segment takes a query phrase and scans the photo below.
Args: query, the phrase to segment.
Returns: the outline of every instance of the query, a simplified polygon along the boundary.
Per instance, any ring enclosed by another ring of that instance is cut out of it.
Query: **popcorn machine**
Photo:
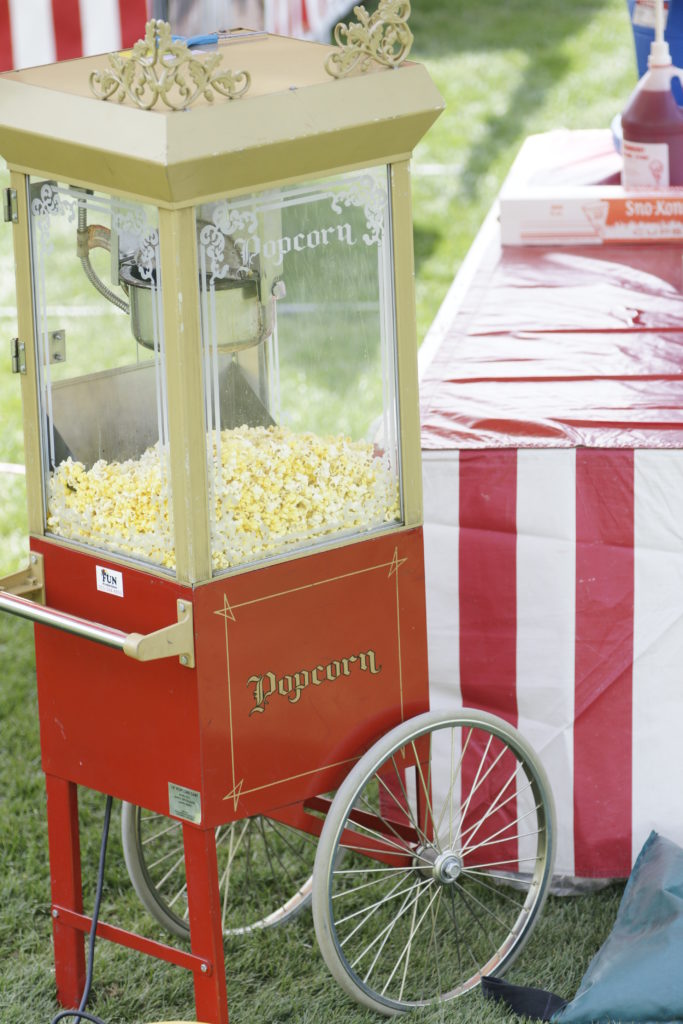
[[[268,822],[308,837],[322,834],[313,877],[270,915],[255,915],[253,927],[275,923],[313,894],[316,929],[330,969],[351,994],[386,1014],[460,993],[516,956],[540,908],[552,862],[552,814],[543,773],[521,740],[492,718],[430,715],[427,677],[409,169],[410,151],[441,110],[441,100],[423,67],[402,60],[408,45],[404,19],[391,16],[373,60],[352,26],[337,49],[240,30],[221,34],[204,55],[171,41],[168,26],[154,22],[133,51],[0,75],[0,145],[12,173],[4,207],[14,232],[19,324],[11,358],[22,386],[31,554],[29,569],[1,582],[0,608],[35,620],[42,762],[46,777],[57,991],[62,1005],[77,1006],[84,979],[83,935],[91,927],[81,897],[77,794],[80,785],[123,799],[132,836],[127,853],[135,886],[171,930],[190,937],[190,952],[102,923],[97,934],[193,971],[198,1019],[225,1024],[227,1013],[217,836],[230,822]],[[437,979],[429,965],[462,911],[425,909],[396,882],[382,904],[399,899],[396,936],[375,909],[334,917],[358,858],[363,870],[411,873],[418,893],[457,894],[469,863],[491,869],[477,841],[468,862],[465,835],[510,837],[530,814],[538,822],[528,854],[501,859],[506,864],[528,862],[528,885],[490,918],[511,917],[504,933],[471,939],[478,969],[441,961]],[[143,813],[164,816],[179,829],[187,911],[180,917],[144,857]],[[343,921],[358,914],[378,933],[358,956],[370,969],[362,972],[350,955],[358,927],[342,942]],[[469,798],[453,781],[474,733],[482,742]],[[505,819],[510,779],[529,775],[530,810]],[[400,952],[427,914],[432,948],[412,957]],[[443,738],[451,782],[438,794],[431,766]],[[492,780],[509,761],[508,781],[491,796]],[[379,983],[373,974],[393,948],[398,949]]]

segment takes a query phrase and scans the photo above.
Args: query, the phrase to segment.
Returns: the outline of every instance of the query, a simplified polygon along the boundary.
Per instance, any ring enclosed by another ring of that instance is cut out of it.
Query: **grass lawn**
[[[411,23],[415,38],[413,57],[425,61],[447,103],[447,109],[417,150],[413,177],[419,338],[424,336],[524,137],[531,133],[559,127],[607,127],[635,84],[635,62],[625,0],[415,0]],[[31,626],[0,615],[0,1020],[5,1024],[43,1024],[55,1014],[43,777],[41,772]],[[364,1024],[378,1018],[346,999],[329,976],[316,947],[310,916],[304,914],[291,925],[226,943],[231,1021],[265,1024]],[[622,888],[618,884],[594,895],[550,900],[533,938],[509,976],[518,983],[539,985],[572,996],[588,963],[612,925]],[[97,948],[92,1010],[113,1024],[194,1017],[191,981],[187,973],[102,943]],[[117,807],[109,850],[103,917],[162,938],[161,930],[148,922],[129,884],[121,853]],[[27,556],[23,477],[0,470],[0,574],[18,568]],[[21,464],[23,457],[18,379],[9,373],[9,351],[0,358],[0,464]],[[416,1013],[411,1019],[422,1024],[494,1024],[514,1019],[474,994],[447,1006]],[[86,907],[92,904],[103,799],[87,792],[82,800]],[[5,345],[16,331],[10,230],[0,223],[0,334]]]

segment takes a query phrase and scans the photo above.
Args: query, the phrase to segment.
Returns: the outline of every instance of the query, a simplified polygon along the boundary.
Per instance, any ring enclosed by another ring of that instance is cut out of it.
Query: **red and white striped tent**
[[[322,42],[327,41],[330,32],[336,23],[347,15],[353,4],[353,0],[264,0],[264,28],[271,33],[302,38],[312,38]]]
[[[558,808],[559,846],[556,872],[572,876],[621,877],[629,874],[634,859],[652,828],[683,844],[683,326],[680,247],[667,245],[500,248],[498,223],[491,217],[442,308],[422,352],[421,395],[428,627],[432,705],[450,708],[466,705],[494,712],[519,727],[539,754],[549,775]],[[548,153],[561,160],[562,134],[548,133]],[[576,133],[567,133],[567,165],[577,160]],[[606,133],[591,133],[604,148]]]
[[[0,71],[31,66],[129,47],[143,35],[146,18],[155,14],[159,5],[150,0],[0,0]],[[335,23],[349,11],[351,0],[213,0],[194,0],[193,4],[177,5],[171,0],[167,7],[173,30],[181,34],[195,34],[243,23],[253,28],[263,28],[272,33],[324,41]]]
[[[143,35],[147,14],[146,0],[0,0],[0,71],[53,62],[130,46]]]

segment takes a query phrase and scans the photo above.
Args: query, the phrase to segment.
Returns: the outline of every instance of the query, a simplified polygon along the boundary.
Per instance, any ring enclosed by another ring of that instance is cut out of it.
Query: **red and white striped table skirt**
[[[431,694],[434,708],[473,706],[494,712],[520,728],[539,754],[548,772],[558,808],[558,874],[592,877],[625,876],[652,827],[683,842],[683,450],[503,449],[424,453],[425,529]]]
[[[458,274],[420,353],[427,599],[431,697],[434,707],[478,706],[502,716],[520,729],[541,757],[555,794],[559,835],[556,873],[577,877],[625,877],[651,828],[683,844],[683,283],[680,245],[501,247],[498,222],[493,209]],[[610,132],[551,132],[523,149],[511,173],[531,182],[590,181],[615,161]]]

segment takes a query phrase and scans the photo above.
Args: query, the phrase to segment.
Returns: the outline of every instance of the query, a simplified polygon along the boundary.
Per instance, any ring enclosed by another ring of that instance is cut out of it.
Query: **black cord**
[[[52,1019],[51,1024],[58,1024],[58,1022],[70,1017],[75,1017],[78,1024],[84,1019],[95,1024],[106,1024],[100,1018],[85,1011],[85,1007],[89,998],[93,975],[95,938],[100,909],[104,877],[105,861],[112,805],[112,796],[106,796],[105,811],[97,879],[97,885],[91,927],[89,936],[88,961],[85,985],[78,1010],[72,1009],[61,1011]]]
[[[53,1018],[52,1024],[62,1020],[68,1017],[78,1016],[78,1021],[85,1020],[91,1022],[94,1024],[107,1024],[102,1019],[86,1011],[79,1008],[78,1010],[67,1010],[61,1012]]]

